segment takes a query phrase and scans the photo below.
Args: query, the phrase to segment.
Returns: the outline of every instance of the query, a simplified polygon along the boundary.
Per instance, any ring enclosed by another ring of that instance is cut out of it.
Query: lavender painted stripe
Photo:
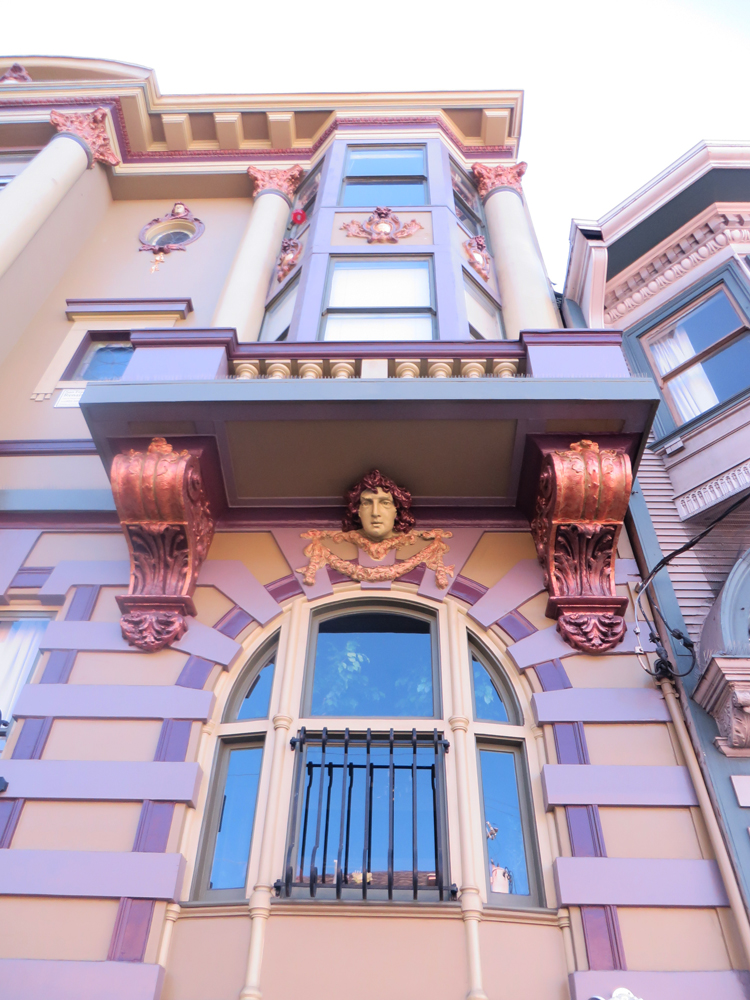
[[[164,762],[19,760],[3,760],[0,773],[10,783],[6,794],[18,798],[37,799],[139,801],[147,800],[185,802],[195,807],[202,770],[197,763]]]
[[[4,595],[39,537],[41,530],[33,529],[2,529],[0,533],[0,604],[7,604],[8,600]]]
[[[302,574],[297,571],[310,561],[304,555],[304,549],[309,544],[309,540],[300,538],[300,528],[275,528],[272,533],[295,577],[309,600],[333,594],[333,589],[328,574],[327,567],[321,567],[317,572],[315,582],[312,586],[308,586],[303,583]]]
[[[510,646],[508,652],[520,670],[547,660],[579,654],[579,651],[568,645],[561,637],[554,624]],[[605,655],[632,654],[639,638],[643,647],[646,651],[653,651],[655,646],[648,640],[649,626],[641,624],[640,638],[634,632],[634,623],[628,621],[626,634],[622,643]]]
[[[543,573],[542,568],[537,560],[521,560],[498,581],[468,612],[469,616],[485,627],[489,627],[509,612],[544,590]]]
[[[628,558],[619,558],[615,560],[615,584],[620,585],[636,582],[640,577],[637,560]]]
[[[56,565],[48,579],[39,590],[39,597],[46,603],[63,603],[70,586],[89,585],[128,586],[130,578],[130,561],[117,561],[99,560],[85,561],[63,560]]]
[[[26,685],[22,690],[14,710],[15,717],[44,716],[66,718],[188,719],[208,721],[215,698],[211,692],[193,690],[183,687],[168,686],[44,684],[40,685]]]
[[[173,644],[173,648],[189,654],[201,657],[226,667],[230,665],[238,653],[242,650],[242,646],[232,639],[192,618],[187,619],[188,629],[185,635],[179,640]]]
[[[537,724],[574,721],[610,723],[649,722],[669,722],[670,716],[661,693],[653,689],[581,688],[552,691],[532,695],[532,709]]]
[[[738,802],[739,806],[744,807],[750,807],[750,775],[732,775],[731,779]]]
[[[109,1000],[159,1000],[165,971],[161,966],[124,962],[0,959],[0,979],[5,1000],[47,1000],[54,996],[56,1000],[100,1000],[105,997]]]
[[[484,532],[483,528],[453,528],[452,537],[448,540],[449,550],[444,557],[445,565],[453,565],[453,577],[448,579],[454,579],[460,574],[462,569]],[[437,585],[434,571],[426,568],[423,579],[418,589],[418,595],[442,601],[448,589],[440,589]]]
[[[630,990],[633,995],[644,1000],[706,1000],[711,997],[717,1000],[746,1000],[750,993],[750,973],[731,971],[691,971],[687,972],[639,971],[592,971],[576,972],[569,975],[571,1000],[587,1000],[595,996],[610,997],[617,988],[622,987]]]
[[[562,805],[677,806],[693,806],[698,804],[687,767],[675,766],[591,765],[582,767],[575,764],[546,764],[542,770],[542,782],[546,808]]]
[[[108,898],[122,897],[173,900],[177,898],[181,888],[185,865],[185,860],[181,854],[167,854],[132,852],[14,850],[0,852],[0,895],[69,896]]]
[[[559,857],[555,860],[554,869],[559,905],[601,905],[679,907],[702,907],[729,906],[717,865],[714,861],[673,859],[585,858]]]
[[[281,613],[282,609],[272,596],[243,563],[238,560],[209,560],[202,565],[197,584],[214,586],[232,600],[263,626]]]

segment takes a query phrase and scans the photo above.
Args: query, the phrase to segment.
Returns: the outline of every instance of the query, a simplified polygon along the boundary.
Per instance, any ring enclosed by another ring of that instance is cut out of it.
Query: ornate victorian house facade
[[[0,81],[0,410],[0,710],[5,719],[0,791],[0,971],[7,997],[213,1000],[430,994],[444,998],[745,998],[750,929],[740,889],[670,676],[653,677],[656,650],[636,603],[638,576],[652,565],[630,512],[660,396],[649,372],[629,371],[616,327],[570,294],[561,313],[545,272],[522,191],[521,92],[173,98],[161,95],[149,70],[105,62],[36,58],[8,68]]]

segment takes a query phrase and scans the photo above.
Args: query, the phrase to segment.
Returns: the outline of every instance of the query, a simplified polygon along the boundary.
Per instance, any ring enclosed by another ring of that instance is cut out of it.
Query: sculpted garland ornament
[[[128,594],[116,598],[122,612],[121,627],[123,636],[129,643],[147,652],[153,652],[170,645],[184,634],[187,628],[184,616],[197,614],[192,598],[198,574],[213,537],[214,525],[203,489],[198,456],[186,450],[177,452],[162,438],[154,438],[146,453],[134,450],[115,456],[111,472],[112,493],[131,556],[131,576]]]
[[[412,494],[375,469],[367,474],[345,495],[346,511],[342,524],[342,531],[311,530],[300,535],[311,540],[303,554],[310,560],[308,565],[299,569],[306,585],[313,586],[318,570],[326,564],[355,581],[377,582],[392,581],[404,576],[421,564],[434,571],[437,587],[446,589],[455,567],[443,565],[443,557],[450,549],[443,539],[452,537],[452,532],[439,529],[420,531],[414,529],[415,520],[410,511]],[[326,538],[335,543],[352,542],[373,560],[380,561],[392,551],[424,541],[429,544],[406,559],[390,565],[364,566],[336,555],[325,543]]]
[[[340,228],[347,233],[348,237],[365,238],[368,244],[382,244],[386,243],[395,244],[401,239],[411,236],[419,230],[423,229],[422,225],[413,219],[402,227],[399,218],[388,207],[377,207],[364,223],[354,220],[344,223]]]

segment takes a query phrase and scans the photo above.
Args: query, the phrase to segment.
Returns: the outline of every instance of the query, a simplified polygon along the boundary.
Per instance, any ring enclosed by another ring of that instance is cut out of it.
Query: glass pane
[[[290,326],[298,289],[298,281],[283,294],[283,295],[267,308],[259,340],[268,342],[278,340]]]
[[[508,722],[508,715],[505,706],[492,681],[489,673],[482,662],[472,655],[472,665],[474,689],[474,713],[475,719],[480,720],[502,722]]]
[[[263,667],[251,685],[241,704],[237,717],[239,719],[258,719],[268,717],[269,703],[274,674],[274,662],[272,661]]]
[[[326,320],[324,335],[325,341],[428,341],[433,339],[433,322],[431,316],[409,315],[329,315]]]
[[[262,747],[231,750],[209,885],[209,889],[223,889],[244,888],[246,877],[262,756]]]
[[[424,182],[380,182],[366,183],[349,181],[345,185],[341,204],[346,207],[355,207],[374,208],[378,206],[386,207],[413,206],[420,206],[426,204]]]
[[[471,182],[455,164],[451,162],[450,167],[452,184],[454,192],[460,196],[466,204],[476,215],[480,215],[480,202],[477,190]]]
[[[723,290],[712,296],[700,306],[683,317],[676,326],[657,337],[650,345],[659,374],[665,374],[718,341],[726,335],[741,326],[741,320]]]
[[[482,231],[481,227],[473,215],[469,213],[462,203],[457,199],[455,199],[455,211],[457,217],[464,227],[474,235],[478,235]]]
[[[491,893],[530,894],[517,783],[515,755],[508,751],[481,750],[480,754],[486,835]]]
[[[404,176],[425,174],[425,160],[423,147],[412,148],[404,147],[358,148],[350,147],[348,151],[346,175],[359,177],[368,176]]]
[[[503,332],[501,323],[500,312],[490,299],[481,292],[472,281],[465,277],[464,281],[467,316],[469,324],[482,338],[489,340],[498,340],[503,339]]]
[[[153,245],[158,246],[177,245],[191,240],[196,233],[183,230],[171,230],[160,235],[153,240]]]
[[[108,380],[120,378],[125,370],[134,352],[133,346],[129,343],[115,343],[96,347],[88,356],[81,368],[77,378],[89,380]]]
[[[321,805],[320,836],[314,861],[320,885],[335,885],[343,804],[344,816],[342,850],[343,885],[361,888],[365,841],[366,750],[362,745],[349,745],[346,791],[342,797],[344,746],[327,743],[323,795],[320,803],[321,746],[308,745],[300,802],[305,804],[300,822],[295,880],[297,884],[308,884],[316,841],[319,802]],[[394,751],[394,889],[411,889],[413,873],[413,751],[411,746],[395,746]],[[435,830],[435,754],[431,746],[417,746],[416,831],[418,886],[436,886]],[[376,745],[371,748],[372,809],[370,855],[366,864],[369,888],[387,888],[389,803],[389,747]]]
[[[39,644],[48,623],[48,618],[0,622],[0,715],[5,722],[11,719],[14,706],[20,692],[30,676],[37,660]]]
[[[431,301],[429,261],[390,261],[384,262],[337,261],[334,265],[329,302],[330,307],[339,308],[430,307]]]
[[[433,717],[432,642],[429,622],[398,614],[367,612],[339,616],[321,621],[318,632],[310,715],[346,716]]]

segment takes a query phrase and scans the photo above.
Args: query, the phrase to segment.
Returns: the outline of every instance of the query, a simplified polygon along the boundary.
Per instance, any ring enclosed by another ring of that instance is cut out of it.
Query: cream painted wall
[[[172,200],[111,201],[108,187],[89,189],[94,170],[85,175],[0,282],[0,360],[5,360],[0,373],[0,417],[6,438],[89,437],[85,422],[78,408],[53,409],[54,399],[39,402],[29,399],[40,378],[72,325],[65,315],[65,298],[192,298],[195,311],[176,327],[208,327],[250,212],[251,199],[200,199],[188,202],[189,207],[207,226],[203,236],[183,252],[169,254],[157,273],[150,273],[151,255],[139,252],[138,233],[144,224],[171,211]],[[11,298],[33,303],[35,311],[2,317]],[[83,183],[82,200],[78,200],[79,185]],[[18,295],[19,288],[30,294]]]
[[[1,897],[0,902],[0,958],[16,958],[102,961],[106,959],[119,902],[115,899],[72,899],[41,897]]]

